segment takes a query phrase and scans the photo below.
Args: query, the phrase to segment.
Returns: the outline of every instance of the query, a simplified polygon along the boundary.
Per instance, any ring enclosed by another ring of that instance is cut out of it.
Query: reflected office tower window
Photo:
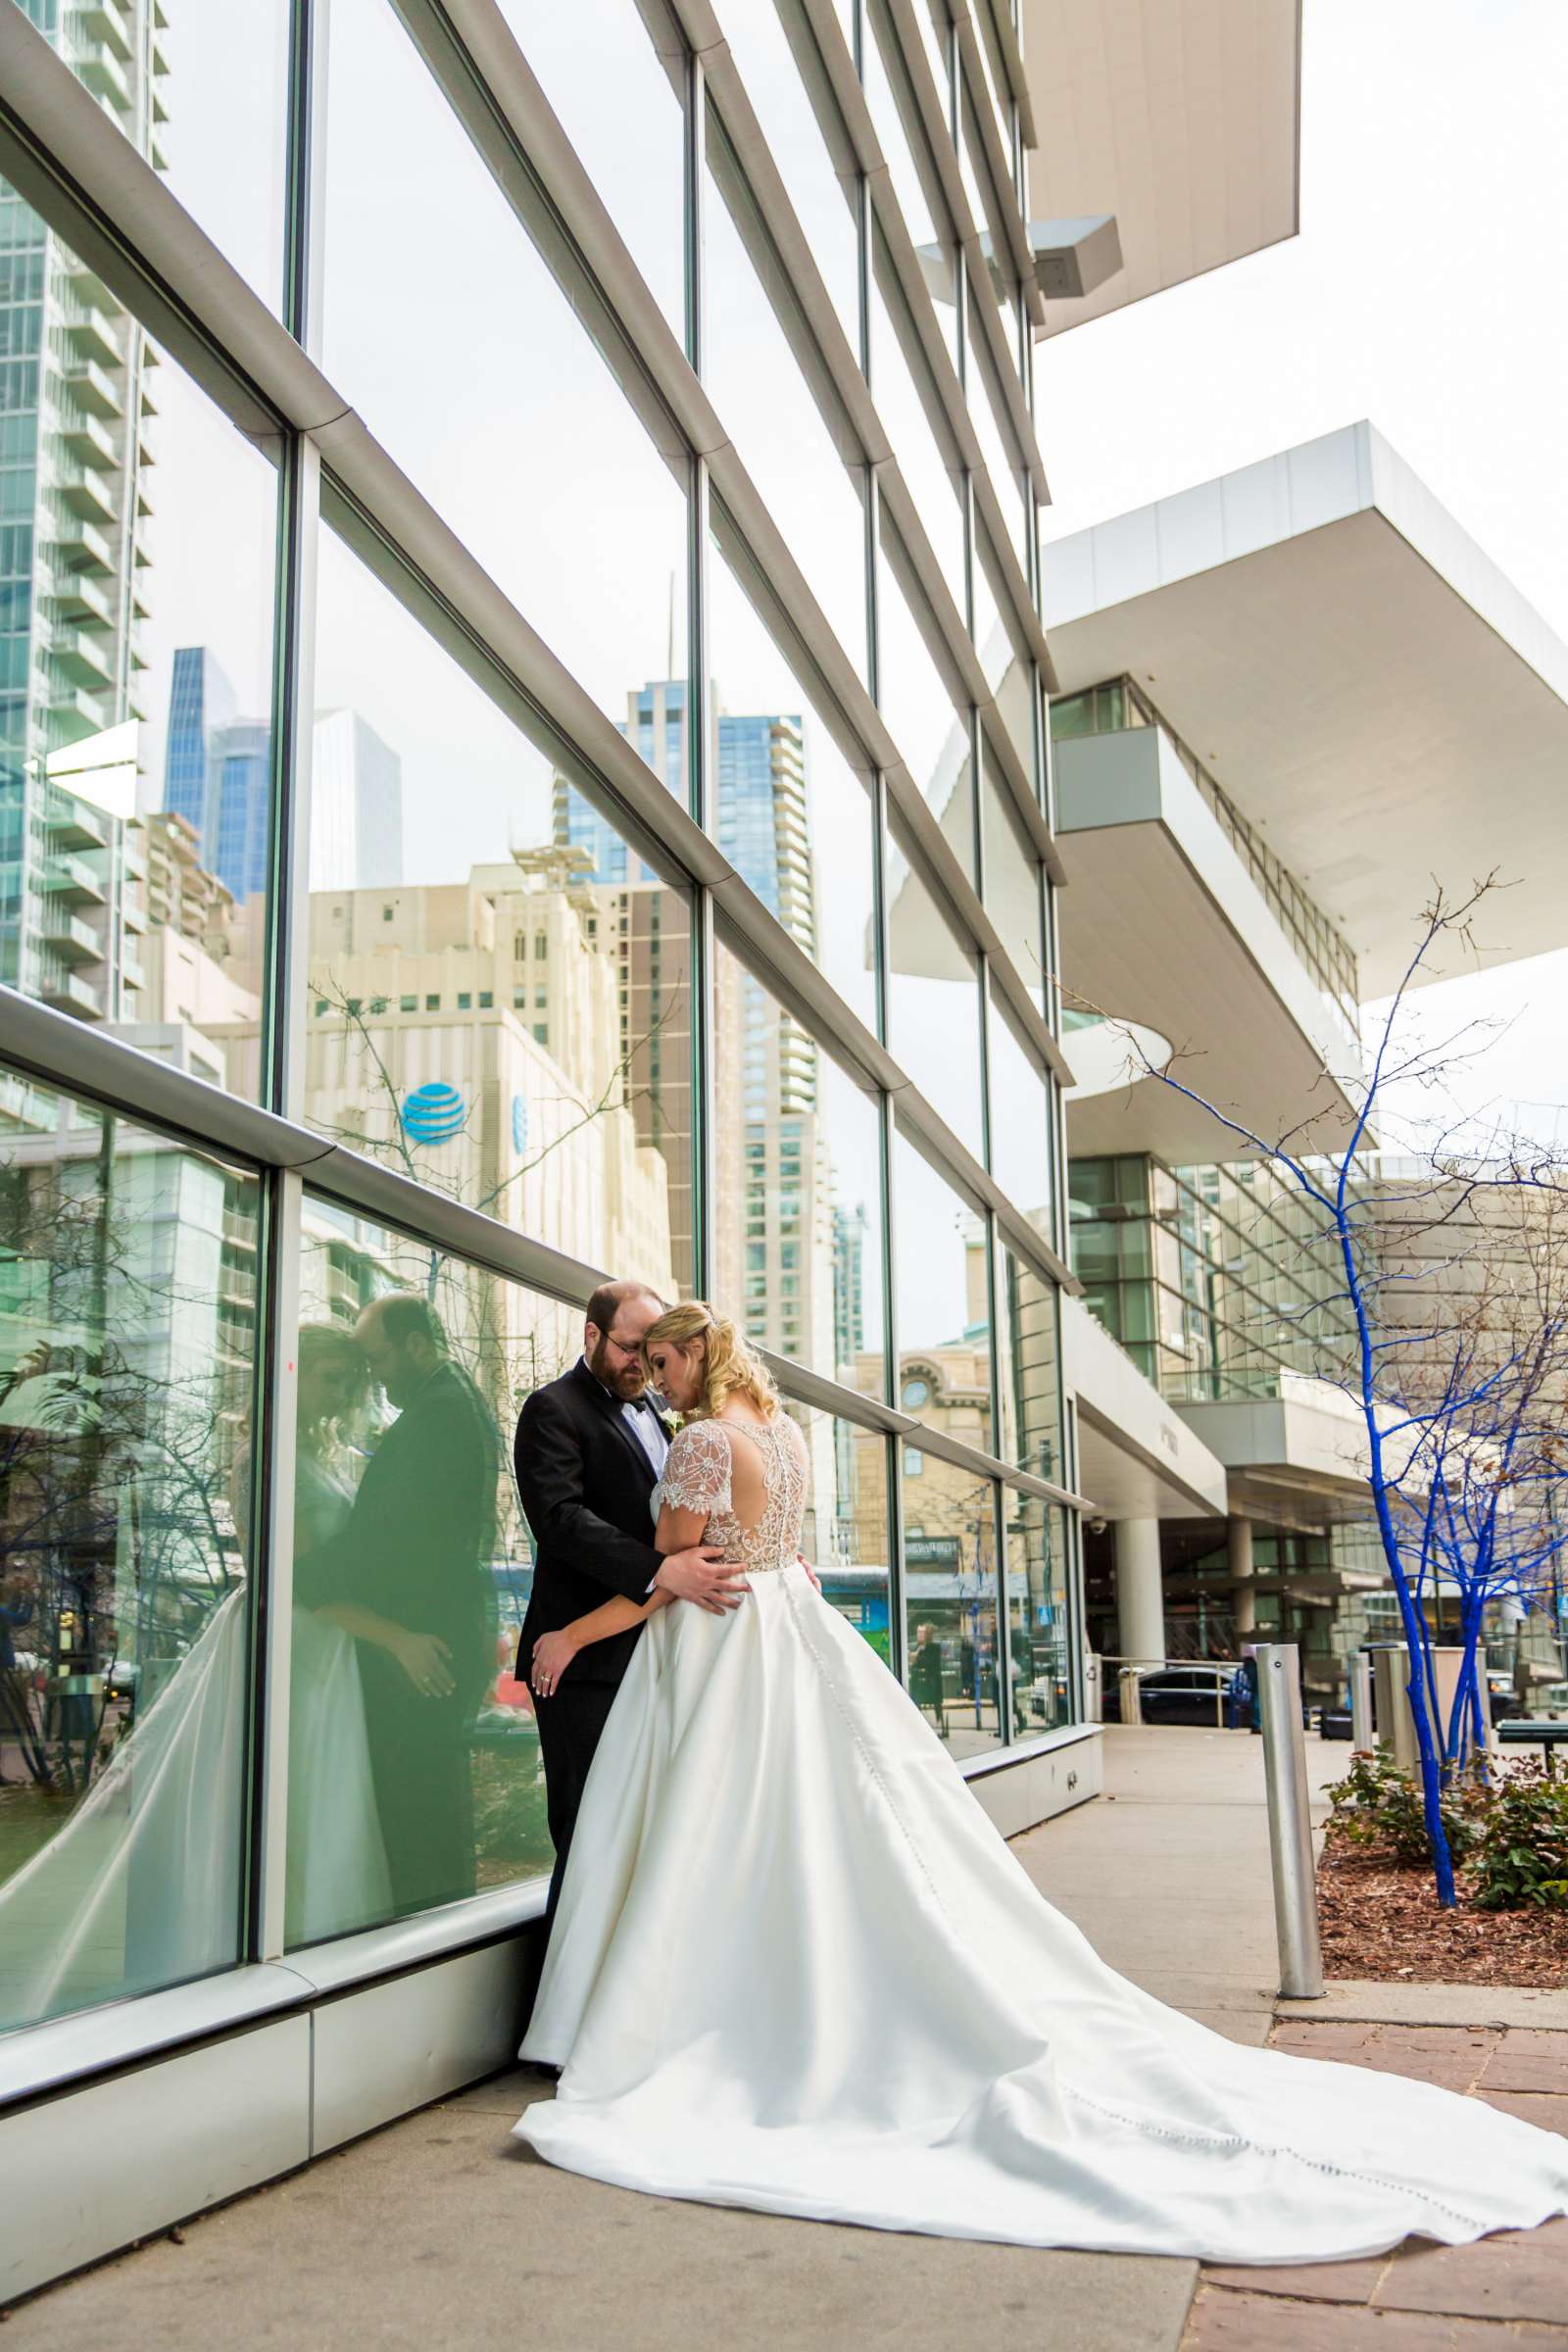
[[[582,164],[677,338],[684,339],[686,311],[684,165],[686,51],[674,22],[659,0],[573,0],[570,8],[543,5],[540,0],[500,0],[501,11]]]
[[[1017,1742],[1037,1738],[1069,1722],[1073,1711],[1067,1601],[1067,1565],[1065,1520],[1061,1508],[1004,1487],[1002,1497],[1005,1516],[1004,1555],[1010,1658],[1011,1739]]]
[[[901,1131],[894,1138],[895,1307],[899,1364],[899,1403],[902,1408],[977,1450],[992,1453],[991,1304],[985,1227],[981,1214],[944,1180]]]
[[[989,743],[983,748],[981,803],[984,860],[984,902],[1015,970],[1042,1010],[1045,1001],[1042,878],[1040,859],[1014,801],[1012,791]]]
[[[859,356],[858,238],[858,172],[855,149],[846,129],[806,10],[791,0],[750,0],[750,4],[728,11],[724,30],[774,163],[808,239],[853,351]]]
[[[997,1489],[991,1480],[906,1443],[901,1448],[906,1625],[906,1684],[911,1698],[958,1761],[1001,1744],[1001,1632],[998,1603]],[[921,1372],[915,1366],[906,1373],[906,1382],[918,1382]]]
[[[646,1280],[664,1297],[690,1291],[693,1265],[691,932],[689,903],[612,827],[580,778],[565,776],[427,633],[332,530],[321,532],[308,969],[294,1020],[304,1028],[306,1121],[581,1261]],[[684,689],[678,681],[631,682],[623,701],[624,724],[649,761],[684,758]],[[315,863],[330,834],[336,863]]]
[[[878,557],[879,707],[906,767],[939,821],[949,845],[970,882],[975,879],[974,787],[969,708],[956,701],[945,678],[945,659],[939,665],[937,625],[895,529],[884,514]]]
[[[938,902],[936,893],[912,858],[914,854],[900,824],[890,827],[887,849],[889,922],[888,1038],[892,1051],[955,1134],[979,1154],[981,1124],[980,993],[977,963]]]
[[[756,1344],[868,1395],[885,1395],[879,1112],[874,1097],[858,1086],[800,1021],[721,943],[714,974],[714,1131],[724,1140],[715,1170],[714,1250],[710,1290]]]
[[[39,216],[0,181],[0,982],[230,1091],[255,1093],[236,1061],[235,1042],[260,1032],[268,880],[275,473]]]
[[[230,1967],[240,1958],[251,1615],[245,1566],[251,1510],[249,1450],[255,1420],[258,1187],[249,1174],[0,1067],[0,2030]]]
[[[851,764],[726,560],[723,545],[715,536],[710,576],[709,634],[716,740],[713,751],[715,821],[720,845],[741,875],[874,1034],[877,1022],[874,823],[868,773]]]
[[[927,143],[892,16],[882,0],[866,0],[859,55],[865,99],[905,222],[945,340],[956,365],[958,353],[957,240],[941,188],[940,176]],[[947,77],[939,57],[933,70],[940,89],[945,89]],[[924,0],[915,0],[914,14],[918,19]]]
[[[604,712],[624,723],[629,694],[647,679],[686,674],[686,457],[651,438],[645,379],[607,335],[596,343],[583,324],[575,286],[558,283],[384,0],[333,0],[325,147],[323,327],[325,368],[370,428]],[[418,330],[411,333],[410,287],[418,287]]]
[[[743,171],[716,116],[709,109],[710,178],[704,231],[708,308],[702,371],[719,416],[845,653],[863,677],[866,669],[865,482],[864,454],[795,300]]]
[[[201,8],[174,8],[165,0],[113,0],[95,7],[66,5],[64,0],[20,0],[24,12],[98,101],[108,121],[165,179],[187,212],[275,313],[282,307],[289,0],[206,0]]]
[[[305,1201],[299,1365],[287,1893],[290,1942],[306,1942],[549,1871],[552,1861],[531,1699],[513,1672],[531,1578],[531,1548],[508,1464],[516,1412],[532,1388],[566,1371],[581,1349],[582,1314],[309,1194]]]
[[[801,1541],[805,1558],[816,1569],[824,1595],[886,1663],[891,1663],[888,1484],[888,1440],[882,1435],[789,1400],[785,1406],[805,1433],[811,1459],[811,1488]]]
[[[1026,1045],[1010,1004],[992,981],[989,1038],[990,1115],[990,1164],[993,1175],[1013,1203],[1048,1242],[1052,1238],[1054,1174],[1051,1141],[1051,1084],[1032,1046]]]
[[[1058,1487],[1065,1483],[1061,1434],[1061,1396],[1058,1304],[1055,1284],[1013,1250],[1000,1245],[998,1348],[1001,1429],[998,1450],[1004,1459]]]
[[[870,299],[871,387],[877,411],[891,438],[900,467],[960,617],[966,613],[963,504],[965,492],[964,469],[882,230],[873,224]]]

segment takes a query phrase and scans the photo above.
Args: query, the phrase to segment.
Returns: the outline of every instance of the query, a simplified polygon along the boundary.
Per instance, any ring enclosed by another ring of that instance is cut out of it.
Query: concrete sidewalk
[[[1317,2344],[1316,2333],[1290,2333],[1325,2311],[1380,2332],[1343,2339],[1347,2347],[1448,2342],[1447,2334],[1405,2335],[1412,2315],[1373,2309],[1376,2280],[1342,2279],[1338,2304],[1258,2290],[1263,2274],[1247,2274],[1245,2293],[1213,2273],[1193,2304],[1199,2266],[1183,2261],[1056,2253],[895,2235],[643,2198],[549,2170],[508,2138],[511,2123],[538,2085],[506,2076],[405,2120],[275,2185],[188,2225],[181,2244],[163,2239],[20,2305],[6,2329],[6,2352],[76,2339],[104,2352],[306,2343],[328,2352],[372,2345],[533,2348],[561,2352],[613,2343],[648,2352],[707,2341],[722,2352],[826,2347],[831,2352],[934,2352],[976,2337],[1050,2343],[1055,2352],[1176,2352],[1193,2321],[1192,2345]],[[1270,2034],[1275,1977],[1260,1742],[1240,1734],[1112,1729],[1106,1733],[1107,1800],[1089,1805],[1016,1842],[1026,1869],[1120,1970],[1234,2037],[1259,2043]],[[1329,2033],[1363,2037],[1333,2054],[1396,2065],[1346,2021],[1375,2006],[1375,1993],[1337,2011]],[[1347,1751],[1309,1741],[1316,1784],[1342,1772]],[[1507,2326],[1487,2329],[1488,2341],[1568,2347],[1568,2331],[1517,2337]]]

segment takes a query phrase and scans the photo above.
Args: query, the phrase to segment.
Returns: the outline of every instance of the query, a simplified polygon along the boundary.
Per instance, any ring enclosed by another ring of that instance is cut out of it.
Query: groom
[[[531,1688],[535,1642],[598,1607],[612,1592],[642,1601],[658,1587],[719,1614],[740,1604],[746,1590],[742,1571],[713,1546],[698,1545],[664,1558],[653,1546],[652,1492],[663,1469],[671,1433],[644,1379],[640,1343],[664,1302],[634,1281],[612,1281],[600,1286],[587,1304],[583,1355],[566,1374],[533,1392],[521,1409],[514,1446],[516,1483],[535,1549],[532,1589],[519,1642],[516,1676]],[[536,1714],[546,1780],[547,1817],[556,1856],[545,1922],[553,1922],[583,1788],[604,1727],[641,1631],[640,1627],[583,1649]]]

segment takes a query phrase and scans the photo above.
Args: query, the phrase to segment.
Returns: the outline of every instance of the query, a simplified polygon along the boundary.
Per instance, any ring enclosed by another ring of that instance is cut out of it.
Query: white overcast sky
[[[1568,84],[1568,9],[1561,0],[1304,0],[1300,227],[1297,238],[1038,348],[1037,417],[1055,504],[1043,517],[1048,540],[1367,416],[1563,638],[1568,639],[1568,183],[1563,123]],[[1518,1102],[1520,1125],[1568,1140],[1568,951],[1425,993],[1419,1020],[1434,1037],[1476,1017],[1499,1023],[1491,1045],[1454,1082],[1465,1108]]]

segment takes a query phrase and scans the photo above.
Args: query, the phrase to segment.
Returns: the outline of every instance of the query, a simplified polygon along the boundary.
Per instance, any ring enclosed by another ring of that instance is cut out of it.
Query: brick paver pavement
[[[1459,2248],[1413,2238],[1388,2256],[1341,2264],[1265,2268],[1203,2267],[1182,2352],[1568,2352],[1568,2218],[1532,2231],[1501,2234]],[[1531,2028],[1402,2025],[1291,2018],[1276,2025],[1270,2044],[1296,2053],[1404,2074],[1490,2101],[1549,2130],[1568,2132],[1568,2033]]]

